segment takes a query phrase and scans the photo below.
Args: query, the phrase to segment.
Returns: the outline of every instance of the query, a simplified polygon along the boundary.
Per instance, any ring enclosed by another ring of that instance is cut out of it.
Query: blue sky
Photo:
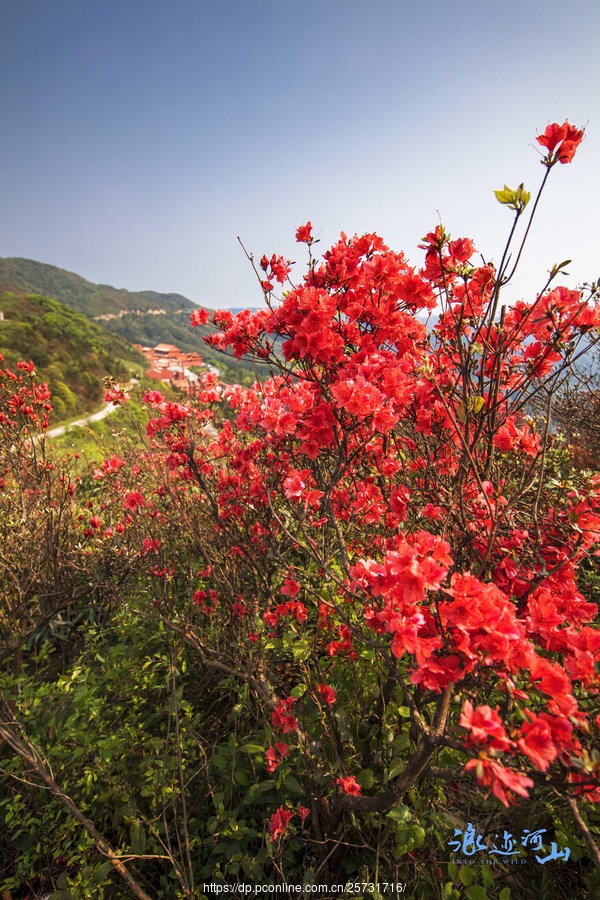
[[[0,146],[0,256],[22,256],[64,267],[89,279],[135,290],[177,291],[208,306],[255,305],[260,301],[255,280],[236,238],[257,254],[276,251],[299,261],[305,257],[293,238],[296,226],[311,218],[324,251],[341,232],[376,231],[416,262],[420,238],[441,220],[454,236],[470,236],[487,259],[498,259],[511,216],[495,202],[491,189],[523,182],[533,190],[543,175],[533,137],[551,121],[587,124],[586,139],[572,165],[555,167],[516,290],[521,297],[536,292],[553,262],[572,257],[570,285],[600,277],[598,214],[600,206],[600,4],[595,0],[567,4],[553,0],[505,0],[501,3],[382,0],[23,0],[3,3],[0,96],[3,124]]]

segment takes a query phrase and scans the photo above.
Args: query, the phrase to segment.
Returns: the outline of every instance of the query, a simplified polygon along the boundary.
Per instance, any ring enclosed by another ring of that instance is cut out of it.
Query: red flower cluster
[[[581,696],[597,697],[600,636],[592,624],[596,609],[577,590],[577,569],[600,536],[600,479],[581,474],[574,489],[553,482],[547,467],[553,439],[526,412],[543,388],[552,393],[573,356],[600,324],[597,293],[554,287],[534,299],[501,306],[502,280],[491,263],[477,264],[474,242],[438,227],[423,238],[424,259],[416,266],[374,234],[342,236],[280,300],[256,312],[216,312],[210,345],[269,365],[277,374],[250,387],[206,385],[201,408],[148,400],[158,412],[147,434],[164,450],[171,477],[186,497],[214,516],[214,554],[224,572],[234,561],[241,574],[232,594],[245,610],[243,621],[224,603],[223,616],[247,637],[253,653],[266,632],[264,658],[274,649],[309,667],[313,698],[278,700],[271,723],[284,734],[298,730],[295,702],[305,730],[319,711],[315,699],[341,706],[333,688],[321,683],[324,675],[345,687],[364,657],[402,672],[406,692],[426,697],[432,716],[448,690],[462,697],[460,718],[469,770],[505,804],[526,795],[533,781],[512,767],[524,765],[542,772],[556,765],[581,766],[587,718]],[[547,149],[546,165],[571,162],[584,133],[567,122],[549,126],[537,141]],[[291,266],[277,253],[260,259],[265,292],[288,280]],[[213,407],[220,398],[230,406],[229,419],[218,425]],[[312,223],[298,227],[296,239],[313,247]],[[337,781],[346,794],[361,790],[351,776]],[[280,835],[290,823],[282,813],[273,829]],[[267,755],[267,766],[278,766],[277,745]],[[437,317],[428,330],[423,320],[435,308]],[[273,633],[283,616],[287,618],[284,634]],[[319,728],[334,717],[319,715]]]
[[[265,767],[268,773],[272,774],[280,764],[284,757],[289,754],[289,745],[282,743],[276,743],[265,751]]]
[[[302,825],[311,811],[305,806],[299,806],[297,812],[280,806],[271,817],[268,826],[270,841],[275,842],[278,838],[286,835],[292,819],[298,814]]]
[[[298,726],[297,720],[291,712],[292,705],[297,701],[291,696],[284,700],[279,700],[275,709],[271,715],[271,719],[274,726],[279,729],[285,734],[297,730]]]
[[[335,703],[337,698],[335,689],[328,685],[320,684],[318,687],[318,691],[320,696],[326,704],[331,705]]]
[[[313,242],[312,233],[312,225],[309,220],[305,225],[298,227],[296,234],[296,241],[305,243],[310,244]]]

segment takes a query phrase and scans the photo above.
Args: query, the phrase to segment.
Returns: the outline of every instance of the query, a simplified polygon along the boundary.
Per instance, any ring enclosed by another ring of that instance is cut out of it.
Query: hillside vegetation
[[[202,326],[193,330],[189,324],[189,312],[198,308],[194,302],[176,293],[167,294],[151,291],[133,292],[90,282],[78,275],[54,266],[22,258],[0,258],[0,289],[41,295],[52,298],[89,318],[113,314],[115,318],[99,322],[98,327],[131,343],[152,346],[162,342],[174,344],[185,352],[199,352],[207,364],[217,366],[223,380],[248,384],[255,378],[254,368],[248,362],[226,357],[204,343],[203,338],[210,330]],[[165,315],[154,315],[150,310],[165,310]]]
[[[122,311],[161,309],[171,313],[176,310],[192,310],[197,306],[190,300],[178,294],[163,294],[152,291],[132,292],[107,285],[95,284],[76,274],[48,264],[22,258],[0,258],[0,286],[51,297],[85,315],[91,318],[98,315],[117,314]]]
[[[14,366],[19,359],[33,360],[39,378],[48,382],[53,394],[54,415],[57,420],[84,412],[101,402],[104,391],[102,379],[111,374],[117,381],[129,380],[131,368],[138,370],[146,365],[143,357],[120,338],[107,335],[103,329],[79,314],[50,298],[29,294],[2,292],[0,296],[0,309],[4,314],[4,320],[0,322],[0,350],[7,366]]]

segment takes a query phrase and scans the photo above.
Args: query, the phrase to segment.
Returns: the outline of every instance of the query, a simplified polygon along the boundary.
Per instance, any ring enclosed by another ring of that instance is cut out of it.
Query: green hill
[[[161,343],[171,343],[186,352],[199,352],[206,363],[218,367],[223,381],[249,383],[255,379],[255,369],[247,362],[228,357],[203,343],[202,337],[210,333],[211,329],[201,326],[193,329],[189,324],[189,312],[199,307],[194,302],[178,294],[166,294],[150,291],[134,292],[92,283],[80,276],[54,266],[20,258],[0,258],[0,289],[39,294],[50,297],[90,318],[102,316],[98,323],[103,329],[131,343],[152,346]],[[258,366],[256,373],[264,377],[266,369]],[[164,314],[156,314],[156,310],[164,310]]]
[[[19,359],[32,360],[41,379],[47,381],[52,391],[55,418],[64,419],[90,410],[101,402],[105,389],[101,379],[110,374],[118,381],[129,380],[132,371],[141,371],[145,366],[145,359],[123,340],[108,334],[100,327],[82,315],[48,297],[4,291],[0,293],[0,309],[4,317],[0,322],[0,351],[5,359],[5,364],[12,368]]]
[[[22,258],[0,258],[0,287],[34,293],[53,298],[90,318],[110,314],[117,315],[122,311],[146,310],[164,309],[166,313],[182,310],[189,311],[197,307],[192,301],[178,294],[164,294],[152,291],[133,292],[104,285],[92,283],[78,275],[54,266]]]

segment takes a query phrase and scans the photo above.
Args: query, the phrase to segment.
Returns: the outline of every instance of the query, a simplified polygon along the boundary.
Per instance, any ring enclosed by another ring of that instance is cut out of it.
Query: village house
[[[178,347],[168,344],[160,343],[152,348],[141,345],[134,345],[145,357],[149,366],[145,374],[153,380],[164,382],[187,393],[195,393],[200,377],[191,368],[205,368],[205,364],[198,353],[180,351]]]

